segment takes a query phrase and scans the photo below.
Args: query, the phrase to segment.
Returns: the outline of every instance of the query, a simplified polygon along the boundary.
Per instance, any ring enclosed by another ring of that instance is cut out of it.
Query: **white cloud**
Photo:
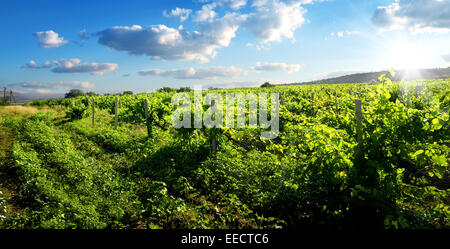
[[[414,35],[418,34],[429,33],[441,34],[445,34],[450,32],[450,28],[428,27],[430,26],[413,25],[415,26],[409,28],[409,32]]]
[[[39,94],[48,94],[52,93],[50,90],[46,89],[36,89],[35,92]]]
[[[345,36],[349,36],[356,35],[360,34],[360,31],[340,31],[336,32],[331,32],[330,35],[332,37],[336,36],[340,38],[343,38]]]
[[[209,80],[221,78],[235,78],[248,75],[247,74],[252,71],[254,72],[271,71],[281,71],[291,73],[299,71],[302,66],[297,64],[275,63],[261,63],[257,62],[255,67],[254,65],[248,69],[241,68],[233,66],[224,66],[208,67],[193,69],[195,68],[188,68],[168,70],[155,69],[145,70],[139,71],[138,74],[142,76],[156,76],[169,77],[177,79],[207,79]]]
[[[217,0],[216,2],[221,5],[226,5],[235,10],[237,10],[246,5],[247,4],[247,0]]]
[[[48,92],[49,90],[62,89],[67,90],[76,88],[83,89],[91,89],[96,87],[92,84],[88,82],[83,81],[83,82],[78,81],[66,82],[61,81],[53,83],[47,82],[40,82],[30,81],[28,82],[24,82],[9,84],[8,86],[12,88],[26,89],[31,90],[38,92]]]
[[[73,58],[71,59],[62,59],[58,61],[47,61],[40,66],[33,60],[31,60],[20,68],[25,69],[40,69],[49,68],[53,67],[52,72],[57,73],[89,73],[93,75],[102,75],[107,72],[116,70],[119,65],[111,63],[107,63],[85,62],[81,63],[81,59]]]
[[[254,1],[252,5],[255,9],[255,11],[246,15],[246,20],[243,25],[252,32],[254,36],[265,42],[281,41],[283,37],[292,39],[295,30],[303,25],[307,21],[304,17],[306,11],[302,6],[302,4],[311,2],[299,1],[289,1],[283,2],[278,0],[264,1],[258,0],[260,1]]]
[[[407,22],[407,18],[403,17],[396,16],[396,12],[400,10],[400,7],[398,3],[394,3],[388,6],[381,6],[377,8],[372,18],[372,22],[377,26],[379,27],[381,31],[399,29],[403,28],[403,27]]]
[[[207,21],[211,21],[215,18],[217,14],[214,10],[214,9],[216,6],[215,2],[210,4],[207,4],[203,5],[201,10],[196,11],[195,18],[194,16],[194,21],[201,22]]]
[[[261,40],[263,44],[275,41],[281,41],[285,38],[294,39],[294,31],[308,21],[303,17],[306,12],[302,5],[317,2],[312,0],[270,0],[255,4],[245,9],[251,11],[247,13],[240,13],[236,11],[246,5],[248,1],[238,0],[218,0],[214,1],[199,1],[205,4],[193,14],[193,21],[197,21],[196,30],[188,31],[181,26],[177,29],[160,24],[144,27],[139,25],[127,26],[115,26],[96,33],[99,43],[115,50],[127,52],[132,55],[146,55],[155,60],[175,60],[194,61],[198,63],[205,63],[216,56],[218,48],[228,47],[231,41],[235,36],[239,27],[243,27],[252,32],[255,37]],[[219,17],[215,10],[218,6],[230,8],[235,11],[226,11],[224,16]],[[174,10],[174,16],[184,12],[179,8]],[[255,48],[260,49],[266,48],[261,44]],[[165,12],[165,16],[173,14]]]
[[[258,62],[257,61],[256,66],[251,67],[250,70],[255,71],[284,71],[290,73],[288,74],[299,71],[301,67],[301,65],[297,64],[276,63],[262,63]]]
[[[40,67],[43,68],[51,68],[52,66],[52,62],[48,61],[44,62],[44,64]]]
[[[196,69],[192,68],[188,68],[171,70],[162,70],[158,69],[148,70],[144,70],[137,72],[142,76],[158,76],[169,77],[177,79],[214,79],[227,77],[228,78],[233,78],[243,76],[249,72],[247,70],[232,66],[228,67],[222,66],[218,66],[216,67],[200,68]]]
[[[39,42],[39,46],[45,48],[59,47],[68,43],[68,41],[64,40],[64,37],[60,37],[58,36],[60,35],[52,30],[48,30],[50,31],[45,31],[37,32],[33,34],[38,40]]]
[[[156,25],[145,27],[134,25],[130,27],[124,26],[116,26],[97,33],[99,37],[98,43],[119,51],[126,51],[130,54],[135,55],[146,55],[151,57],[156,60],[193,60],[199,63],[206,63],[211,58],[216,55],[216,49],[223,47],[228,47],[238,28],[238,21],[240,17],[232,14],[230,14],[210,22],[199,24],[199,30],[191,33],[183,29],[176,29],[168,27],[164,25]]]
[[[30,60],[30,61],[20,68],[25,69],[40,69],[40,65],[39,67],[36,62],[34,60]]]
[[[165,10],[164,9],[163,14],[166,18],[167,17],[179,18],[181,22],[183,22],[188,19],[192,11],[191,9],[180,8],[178,7],[168,12]]]
[[[411,34],[427,33],[446,33],[450,32],[450,1],[446,0],[397,0],[389,6],[381,6],[377,8],[372,18],[373,23],[382,31],[407,28]]]
[[[199,2],[211,4],[214,4],[214,7],[219,6],[224,7],[228,7],[234,10],[237,10],[246,5],[248,1],[246,0],[200,0]]]
[[[103,63],[89,62],[85,62],[81,63],[80,59],[74,58],[70,59],[64,59],[57,61],[52,62],[57,66],[51,70],[55,73],[88,73],[99,76],[107,72],[116,70],[118,67],[118,65],[113,63]]]
[[[86,40],[89,39],[89,35],[87,31],[85,30],[87,29],[84,29],[79,32],[79,36],[82,40]]]
[[[36,69],[49,68],[53,65],[52,64],[50,61],[46,61],[42,66],[40,66],[33,60],[31,60],[20,68],[25,69]]]
[[[362,33],[359,31],[345,31],[345,34],[348,35],[358,35]]]

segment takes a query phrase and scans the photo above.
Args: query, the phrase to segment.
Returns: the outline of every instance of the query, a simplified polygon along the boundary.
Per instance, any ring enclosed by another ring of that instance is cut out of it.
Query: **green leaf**
[[[447,160],[445,156],[443,155],[433,155],[432,158],[433,163],[434,163],[441,166],[448,166]]]
[[[432,120],[432,126],[433,130],[440,130],[442,127],[442,125],[439,119],[437,118],[436,118]]]
[[[424,150],[419,150],[415,152],[412,156],[412,158],[417,158],[417,156],[424,153]]]
[[[393,69],[394,68],[389,68],[388,70],[391,75],[391,76],[395,77],[395,73]]]

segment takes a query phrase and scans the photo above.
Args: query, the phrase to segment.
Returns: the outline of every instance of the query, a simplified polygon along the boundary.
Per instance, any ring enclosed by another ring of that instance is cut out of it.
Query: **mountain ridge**
[[[303,85],[326,84],[334,84],[357,83],[363,83],[377,81],[378,77],[382,74],[388,75],[390,79],[394,81],[409,80],[422,80],[443,79],[450,78],[450,67],[445,68],[420,69],[416,70],[398,70],[393,78],[387,71],[370,72],[358,73],[350,74],[342,76],[329,78],[318,80],[304,82],[294,83],[279,84],[280,86],[287,85]]]

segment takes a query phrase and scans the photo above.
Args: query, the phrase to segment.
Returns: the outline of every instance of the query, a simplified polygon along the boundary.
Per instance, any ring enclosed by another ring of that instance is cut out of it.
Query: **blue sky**
[[[450,0],[249,0],[119,1],[3,0],[0,9],[0,27],[2,31],[0,42],[0,85],[23,92],[60,93],[75,88],[102,93],[129,90],[137,92],[148,92],[164,86],[176,87],[187,86],[245,87],[259,85],[266,81],[277,83],[299,82],[341,75],[354,72],[382,70],[391,67],[399,69],[446,67],[450,62]]]

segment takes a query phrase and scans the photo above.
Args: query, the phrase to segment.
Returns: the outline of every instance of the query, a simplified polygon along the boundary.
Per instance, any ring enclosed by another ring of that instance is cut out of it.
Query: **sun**
[[[391,67],[401,70],[414,70],[418,69],[425,68],[429,65],[429,55],[426,51],[426,49],[417,44],[412,43],[407,41],[399,41],[392,43],[389,48],[388,57],[388,61]]]

